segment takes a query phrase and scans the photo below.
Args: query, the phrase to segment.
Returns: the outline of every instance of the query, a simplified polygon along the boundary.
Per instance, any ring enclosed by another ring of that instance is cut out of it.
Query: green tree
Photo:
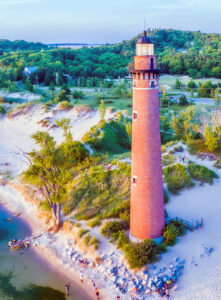
[[[81,90],[77,91],[79,90],[74,90],[72,94],[73,98],[76,99],[83,99],[85,95],[84,94]]]
[[[35,186],[46,202],[51,210],[51,212],[53,223],[53,227],[56,231],[59,229],[61,222],[61,206],[66,200],[67,193],[66,186],[73,178],[74,174],[74,167],[81,163],[88,156],[88,152],[80,142],[73,142],[66,139],[61,145],[57,145],[53,138],[46,132],[37,132],[31,136],[39,147],[39,150],[34,150],[28,153],[29,168],[23,172],[23,177],[26,182]]]
[[[105,105],[104,100],[101,100],[100,103],[99,109],[100,115],[100,119],[103,120],[104,120],[106,112],[106,108]]]
[[[205,130],[204,134],[205,144],[210,152],[214,152],[218,147],[219,143],[219,138],[216,133],[212,131],[209,125],[210,124],[207,124]]]
[[[29,77],[27,77],[25,81],[25,86],[26,90],[33,92],[33,86]]]
[[[186,139],[191,138],[194,132],[194,125],[192,120],[194,116],[194,109],[191,107],[190,107],[185,110],[181,111],[180,113],[176,115],[174,114],[172,118],[171,125],[175,134],[181,139],[188,140]]]
[[[175,84],[175,89],[182,89],[182,85],[181,81],[177,78]]]
[[[219,93],[219,89],[218,88],[214,90],[214,102],[216,105],[220,105],[221,97]]]
[[[185,106],[189,105],[189,103],[185,95],[182,95],[179,99],[179,105],[181,106]]]

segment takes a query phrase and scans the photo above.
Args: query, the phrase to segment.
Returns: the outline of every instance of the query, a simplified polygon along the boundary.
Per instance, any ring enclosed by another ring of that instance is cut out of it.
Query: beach
[[[69,297],[69,299],[77,299],[88,300],[93,299],[93,289],[86,281],[82,284],[77,276],[74,271],[68,270],[62,263],[53,253],[50,248],[42,245],[41,246],[35,247],[31,246],[30,251],[34,251],[39,260],[53,273],[58,273],[60,278],[62,278],[64,282],[70,282],[72,287],[74,291]],[[35,213],[35,208],[25,202],[25,200],[21,201],[17,201],[16,200],[17,195],[20,200],[23,198],[16,193],[18,192],[11,187],[6,190],[0,189],[0,204],[9,211],[11,212],[12,216],[12,221],[15,219],[19,219],[26,223],[30,230],[30,236],[37,236],[45,232],[45,225],[37,217]],[[57,284],[61,290],[62,287],[65,294],[65,283],[63,287],[58,282]],[[14,215],[21,214],[19,217],[13,217]],[[17,239],[17,236],[13,237]]]

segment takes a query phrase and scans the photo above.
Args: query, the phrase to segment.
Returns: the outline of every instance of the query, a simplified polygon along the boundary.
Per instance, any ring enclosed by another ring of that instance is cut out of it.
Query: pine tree
[[[25,86],[26,90],[33,92],[33,86],[29,77],[27,77],[25,81]]]

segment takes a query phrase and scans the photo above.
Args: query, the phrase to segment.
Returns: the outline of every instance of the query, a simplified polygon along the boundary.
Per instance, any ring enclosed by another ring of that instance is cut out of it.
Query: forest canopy
[[[128,75],[128,64],[133,62],[133,57],[135,53],[135,46],[138,36],[132,39],[118,44],[89,48],[83,48],[78,50],[49,48],[45,45],[38,43],[30,43],[23,41],[16,41],[12,42],[5,40],[0,40],[0,78],[4,78],[4,80],[16,81],[22,79],[24,67],[29,66],[34,66],[38,68],[36,72],[32,77],[34,82],[37,74],[39,82],[49,86],[51,82],[58,85],[62,84],[68,78],[95,78],[100,79],[124,77]],[[147,32],[155,44],[155,51],[158,57],[158,65],[163,73],[174,74],[186,74],[193,78],[210,77],[214,77],[221,78],[221,34],[209,34],[198,32],[184,31],[168,29],[154,29]]]

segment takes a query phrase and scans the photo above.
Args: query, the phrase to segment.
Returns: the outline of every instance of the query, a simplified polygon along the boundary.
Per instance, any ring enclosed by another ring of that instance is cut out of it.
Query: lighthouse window
[[[154,61],[152,57],[151,60],[151,69],[154,69]]]
[[[154,88],[155,86],[155,82],[153,81],[151,81],[151,88]]]
[[[133,112],[133,120],[135,120],[136,122],[137,118],[137,112]]]
[[[136,185],[137,183],[137,176],[133,176],[133,185]]]

